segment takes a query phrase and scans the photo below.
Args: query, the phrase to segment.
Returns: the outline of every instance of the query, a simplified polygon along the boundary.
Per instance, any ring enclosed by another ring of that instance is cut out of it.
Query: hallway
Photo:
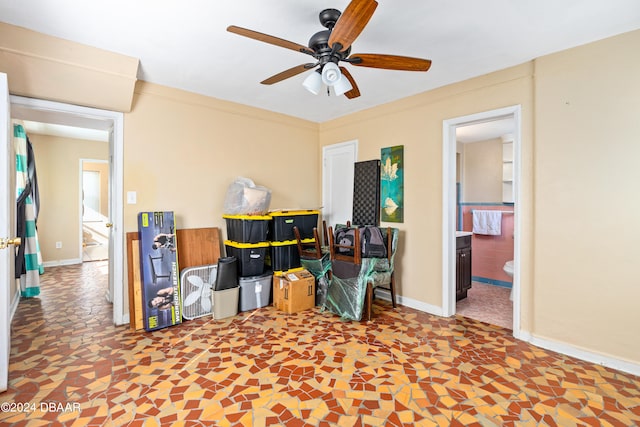
[[[280,426],[569,426],[598,425],[627,426],[640,424],[640,378],[547,351],[514,339],[509,330],[464,318],[439,318],[404,307],[395,309],[377,300],[375,318],[370,322],[345,322],[319,309],[288,315],[267,307],[219,321],[206,317],[151,333],[133,331],[112,325],[111,307],[104,297],[106,262],[94,262],[71,266],[48,268],[42,279],[41,298],[21,301],[13,325],[8,391],[0,395],[0,403],[32,403],[34,411],[0,412],[1,426],[79,425],[88,426],[153,425]],[[63,410],[41,411],[41,403],[61,403]]]

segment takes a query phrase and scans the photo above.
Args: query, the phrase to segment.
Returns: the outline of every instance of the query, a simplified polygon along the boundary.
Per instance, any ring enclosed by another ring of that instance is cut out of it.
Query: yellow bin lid
[[[272,219],[270,215],[254,215],[232,214],[224,214],[223,217],[225,219],[231,219],[252,220],[270,220]]]
[[[280,211],[273,211],[269,212],[269,215],[274,216],[289,216],[308,215],[319,214],[319,210],[282,210]]]
[[[269,247],[269,242],[247,243],[241,243],[229,240],[225,240],[224,244],[228,246],[231,246],[237,248],[243,249],[250,248],[254,248]]]
[[[271,241],[268,243],[272,246],[282,246],[295,245],[297,244],[297,240],[289,240],[285,241]],[[310,238],[306,239],[301,239],[301,243],[312,243],[316,240],[313,238]]]

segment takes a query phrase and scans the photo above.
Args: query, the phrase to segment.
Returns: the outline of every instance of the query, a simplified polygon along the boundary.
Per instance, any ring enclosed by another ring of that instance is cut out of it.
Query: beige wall
[[[0,21],[0,70],[9,76],[9,89],[11,94],[119,111],[130,111],[139,63],[138,59],[50,36],[6,23]]]
[[[44,263],[81,261],[82,256],[80,246],[80,226],[81,222],[80,211],[80,159],[84,158],[108,160],[108,143],[33,134],[28,134],[33,147],[36,160],[41,206],[38,221],[38,235]],[[54,244],[62,241],[62,249],[56,249]]]
[[[321,173],[317,159],[318,125],[306,121],[146,83],[137,85],[133,111],[125,115],[124,178],[124,191],[136,191],[138,204],[124,206],[125,227],[127,231],[137,230],[137,212],[152,210],[171,210],[175,212],[179,228],[218,226],[226,237],[223,213],[223,203],[228,186],[239,176],[251,178],[256,184],[272,189],[271,209],[296,208],[317,208],[321,205],[318,182]]]
[[[463,144],[463,149],[462,162],[463,166],[462,183],[462,202],[489,202],[502,203],[502,174],[503,170],[502,157],[502,149],[503,145],[501,139],[493,139],[491,140]]]
[[[535,284],[534,288],[535,316],[534,331],[535,335],[640,363],[640,334],[635,327],[640,324],[640,281],[636,267],[636,250],[640,235],[638,223],[640,209],[639,184],[640,134],[640,30],[557,54],[544,57],[536,61],[536,74],[535,229]]]

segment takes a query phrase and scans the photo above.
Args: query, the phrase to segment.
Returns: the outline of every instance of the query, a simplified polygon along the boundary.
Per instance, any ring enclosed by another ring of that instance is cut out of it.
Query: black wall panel
[[[354,191],[353,202],[352,223],[355,225],[374,225],[378,226],[380,223],[380,160],[369,160],[371,161],[356,162],[354,166]]]

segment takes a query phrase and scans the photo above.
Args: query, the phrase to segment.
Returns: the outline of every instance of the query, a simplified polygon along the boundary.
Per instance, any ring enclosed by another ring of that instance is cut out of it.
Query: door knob
[[[4,238],[0,239],[0,249],[4,249],[8,247],[10,245],[19,246],[21,243],[21,238],[17,237],[15,238]]]
[[[107,223],[104,225],[108,228],[112,228],[113,227],[113,223],[109,223],[111,222]]]

